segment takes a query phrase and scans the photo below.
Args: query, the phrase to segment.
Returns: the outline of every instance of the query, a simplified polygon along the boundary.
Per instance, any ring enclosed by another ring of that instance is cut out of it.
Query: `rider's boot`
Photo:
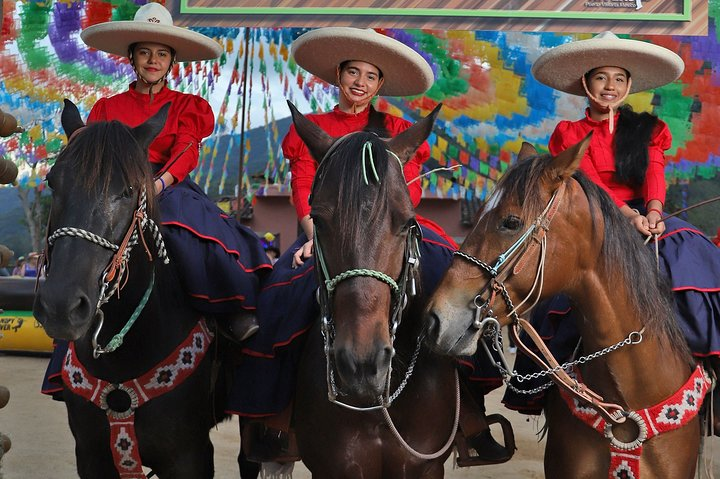
[[[256,333],[259,329],[259,325],[256,317],[254,313],[243,310],[238,312],[228,313],[219,313],[214,315],[217,325],[218,331],[229,340],[237,344],[241,343]]]
[[[291,428],[292,403],[277,415],[250,419],[242,425],[241,432],[242,447],[248,460],[256,462],[291,462],[300,460],[294,432]]]
[[[494,464],[506,462],[511,458],[515,450],[514,438],[509,421],[497,414],[489,417],[485,415],[484,398],[481,394],[477,399],[463,383],[461,391],[461,402],[459,430],[456,436],[455,444],[458,450],[458,465],[462,467],[467,466]],[[505,447],[497,442],[492,435],[489,427],[491,423],[501,423],[505,442]],[[474,456],[470,453],[474,451]]]

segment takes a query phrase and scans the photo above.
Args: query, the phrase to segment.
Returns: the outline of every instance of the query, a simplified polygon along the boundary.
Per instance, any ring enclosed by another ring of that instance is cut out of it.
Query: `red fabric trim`
[[[449,245],[444,242],[437,241],[423,238],[422,240],[423,242],[433,244],[444,247],[449,250],[452,251],[456,251],[458,247],[453,247]]]
[[[711,293],[720,292],[720,287],[716,288],[700,288],[692,286],[680,286],[682,287],[678,287],[672,288],[672,291],[692,291],[707,292]]]
[[[219,298],[211,298],[207,295],[191,293],[188,293],[191,297],[199,299],[204,300],[210,303],[215,303],[231,301],[243,301],[247,298],[242,295],[238,295],[229,297]],[[254,308],[243,308],[246,309],[256,309]]]
[[[265,291],[272,288],[276,287],[285,286],[291,284],[293,281],[306,275],[315,269],[315,266],[313,266],[308,268],[308,270],[302,273],[292,277],[287,281],[280,282],[269,284],[263,287],[260,291]]]
[[[302,335],[308,332],[312,328],[312,324],[306,328],[299,331],[293,334],[288,340],[272,344],[272,349],[274,350],[289,344],[297,338]],[[264,353],[247,348],[242,348],[241,353],[249,356],[266,359],[273,359],[276,357],[274,354],[270,354]]]
[[[160,224],[167,226],[176,226],[185,229],[201,239],[211,241],[219,245],[229,254],[234,255],[239,259],[241,256],[238,250],[231,249],[218,239],[214,237],[201,234],[189,226],[179,222],[163,222]],[[267,268],[272,269],[272,265],[269,263],[262,264],[255,268],[248,268],[241,262],[237,260],[238,265],[246,272],[250,272],[250,273]]]
[[[118,473],[122,479],[146,479],[142,466],[134,424],[135,410],[147,402],[172,390],[195,372],[196,368],[202,361],[213,339],[213,334],[208,330],[204,320],[200,320],[180,345],[157,365],[138,378],[129,380],[117,385],[101,379],[93,377],[75,355],[74,342],[70,342],[62,370],[62,377],[66,386],[71,392],[84,398],[107,412],[108,421],[110,428],[110,446]],[[105,401],[105,394],[116,389],[122,389],[126,391],[134,403],[128,411],[118,414],[109,409]]]
[[[687,227],[683,227],[672,231],[660,236],[657,241],[660,241],[666,238],[675,234],[683,231],[687,231],[701,235],[701,236],[705,236],[704,233],[700,232],[699,230]]]

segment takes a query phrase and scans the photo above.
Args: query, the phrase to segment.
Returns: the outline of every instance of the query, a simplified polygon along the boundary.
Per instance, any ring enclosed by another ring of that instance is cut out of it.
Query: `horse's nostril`
[[[426,316],[426,336],[428,340],[434,341],[438,338],[440,327],[440,322],[438,316],[431,310]]]
[[[77,316],[81,318],[86,318],[91,314],[90,307],[90,301],[86,295],[82,294],[78,297],[76,309],[73,309],[77,312]]]

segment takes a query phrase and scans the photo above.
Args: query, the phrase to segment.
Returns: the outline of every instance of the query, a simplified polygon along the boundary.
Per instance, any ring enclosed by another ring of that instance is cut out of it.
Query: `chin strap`
[[[609,116],[608,119],[608,126],[610,133],[614,133],[614,118],[616,109],[623,103],[630,93],[632,85],[632,78],[628,78],[628,86],[623,96],[614,102],[607,102],[596,97],[590,92],[586,83],[585,75],[581,77],[582,84],[588,98],[602,108],[606,108]]]

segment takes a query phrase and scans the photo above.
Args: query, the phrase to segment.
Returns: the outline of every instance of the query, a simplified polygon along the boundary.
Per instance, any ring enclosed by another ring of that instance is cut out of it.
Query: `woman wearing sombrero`
[[[165,126],[149,147],[149,159],[155,171],[155,188],[163,227],[162,233],[191,305],[206,316],[216,320],[219,330],[234,340],[242,341],[259,329],[254,315],[261,274],[272,269],[260,240],[254,233],[221,211],[188,176],[198,163],[200,141],[214,131],[214,115],[208,102],[199,96],[177,92],[168,88],[167,76],[175,61],[196,61],[218,58],[222,52],[221,45],[204,35],[173,25],[172,17],[165,7],[157,3],[149,3],[139,8],[132,21],[114,21],[93,25],[82,31],[81,37],[88,46],[112,54],[128,57],[137,77],[125,92],[97,101],[90,112],[88,122],[117,120],[131,127],[139,125],[156,113],[164,104],[171,103]],[[42,391],[50,394],[59,390],[56,384],[46,381]],[[47,380],[58,374],[51,362]]]
[[[286,409],[277,422],[267,421],[268,426],[286,430],[287,407],[294,391],[294,371],[287,368],[287,364],[296,364],[303,337],[301,333],[306,331],[319,312],[314,295],[317,286],[313,271],[313,223],[310,215],[309,194],[318,165],[292,125],[282,144],[283,153],[290,165],[293,203],[303,232],[296,241],[277,261],[260,297],[258,316],[262,327],[259,335],[250,340],[244,350],[248,355],[239,368],[245,371],[245,381],[262,370],[264,376],[253,381],[258,387],[244,389],[248,400],[238,405],[240,413],[251,416],[268,416]],[[338,104],[329,112],[306,115],[308,119],[335,138],[356,131],[371,130],[383,137],[392,137],[410,127],[411,123],[401,118],[377,111],[371,103],[377,95],[408,96],[422,94],[433,85],[433,71],[423,57],[405,44],[370,29],[339,27],[326,27],[307,32],[294,41],[291,51],[296,63],[311,74],[338,88]],[[423,291],[433,291],[449,264],[457,245],[438,225],[418,215],[417,219],[422,229],[423,239],[421,246]],[[421,184],[417,180],[423,163],[429,158],[430,148],[425,142],[403,168],[413,205],[417,207],[422,195]],[[480,449],[484,452],[495,446],[500,455],[505,453],[501,446],[493,441]],[[272,374],[272,363],[286,367]],[[477,440],[493,439],[488,435]],[[293,358],[284,361],[279,356]],[[274,360],[263,359],[273,355]],[[275,430],[267,436],[277,435]]]
[[[259,285],[258,273],[271,270],[259,237],[221,211],[187,175],[197,166],[201,140],[213,133],[214,115],[207,101],[196,95],[177,92],[168,88],[167,77],[174,63],[215,59],[221,55],[223,49],[216,41],[199,33],[173,25],[172,17],[165,7],[157,3],[148,3],[138,10],[133,21],[115,21],[90,26],[81,33],[81,37],[88,46],[117,55],[124,55],[129,58],[137,77],[126,92],[97,101],[91,111],[87,122],[118,120],[130,126],[139,125],[167,103],[172,103],[165,127],[150,147],[149,158],[156,168],[155,190],[158,194],[162,222],[169,249],[181,271],[181,278],[195,308],[217,318],[221,331],[230,331],[234,340],[242,341],[259,329],[254,316],[255,298]]]
[[[696,358],[707,358],[710,365],[718,372],[720,363],[720,252],[705,235],[692,225],[675,217],[662,219],[666,190],[664,171],[666,162],[664,153],[671,147],[672,137],[666,124],[650,113],[636,113],[623,104],[629,94],[659,87],[676,80],[684,71],[684,63],[679,56],[667,49],[647,42],[619,38],[610,32],[604,32],[591,39],[573,42],[551,49],[538,58],[532,69],[533,76],[542,83],[566,93],[587,97],[589,104],[582,119],[575,121],[563,121],[558,124],[550,138],[549,149],[552,156],[579,142],[592,131],[590,144],[579,168],[594,182],[606,191],[629,222],[644,236],[656,235],[662,272],[671,280],[678,321]],[[573,321],[560,321],[562,330],[557,331],[553,339],[556,349],[571,353],[577,341],[577,332],[564,330]],[[551,304],[538,308],[544,311],[554,311],[556,315],[570,314],[569,304],[556,298]],[[507,394],[508,405],[518,405],[516,396]],[[715,431],[719,430],[720,423],[716,421]],[[523,360],[518,356],[518,369]],[[539,320],[537,311],[534,320]]]

